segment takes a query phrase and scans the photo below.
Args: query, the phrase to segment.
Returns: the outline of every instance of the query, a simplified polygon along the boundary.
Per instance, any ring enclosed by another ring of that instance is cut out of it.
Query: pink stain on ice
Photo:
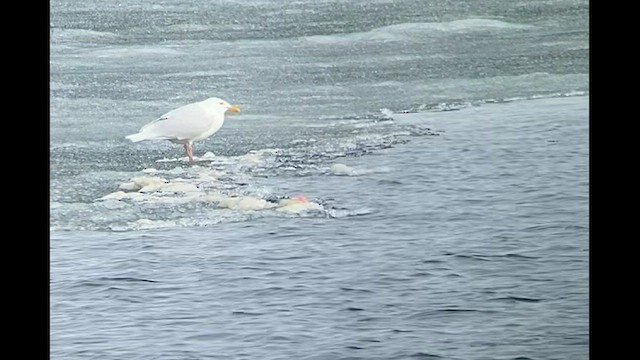
[[[290,197],[290,199],[294,200],[301,203],[308,203],[309,201],[307,197],[303,195],[298,195]]]

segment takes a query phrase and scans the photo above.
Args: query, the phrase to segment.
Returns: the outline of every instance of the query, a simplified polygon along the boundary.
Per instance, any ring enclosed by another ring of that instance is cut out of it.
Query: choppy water
[[[150,359],[572,359],[588,357],[588,3],[584,1],[485,1],[463,2],[435,1],[219,1],[200,3],[176,0],[150,3],[52,2],[51,12],[51,358]],[[215,95],[242,106],[243,114],[228,118],[220,133],[195,145],[196,165],[187,165],[181,147],[167,142],[128,143],[123,137],[169,109]],[[311,201],[301,204],[286,199],[300,193]]]

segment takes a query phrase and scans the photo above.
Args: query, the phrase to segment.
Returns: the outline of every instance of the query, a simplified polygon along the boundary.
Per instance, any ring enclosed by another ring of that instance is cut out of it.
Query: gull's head
[[[240,108],[238,106],[229,104],[228,102],[219,98],[213,97],[204,101],[205,104],[209,107],[214,109],[218,109],[223,112],[227,112],[228,111],[234,113],[238,113],[240,112]]]

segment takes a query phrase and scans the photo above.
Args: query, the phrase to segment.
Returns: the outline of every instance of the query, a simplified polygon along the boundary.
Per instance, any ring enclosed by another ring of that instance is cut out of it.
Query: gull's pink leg
[[[193,159],[192,148],[190,144],[184,144],[184,148],[189,159],[189,162],[193,162],[194,161]]]

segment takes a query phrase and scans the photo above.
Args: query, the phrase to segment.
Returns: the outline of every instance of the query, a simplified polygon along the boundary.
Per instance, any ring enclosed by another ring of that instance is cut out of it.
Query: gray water
[[[50,160],[51,265],[50,351],[53,359],[583,359],[589,356],[588,298],[588,140],[588,3],[584,1],[196,1],[125,2],[51,2],[51,129]],[[220,132],[194,146],[196,164],[186,164],[182,147],[166,142],[130,143],[123,138],[172,108],[215,95],[243,108],[240,116],[229,116]],[[283,200],[302,193],[310,202],[286,207]],[[151,182],[161,178],[152,190],[126,187],[136,182]]]

